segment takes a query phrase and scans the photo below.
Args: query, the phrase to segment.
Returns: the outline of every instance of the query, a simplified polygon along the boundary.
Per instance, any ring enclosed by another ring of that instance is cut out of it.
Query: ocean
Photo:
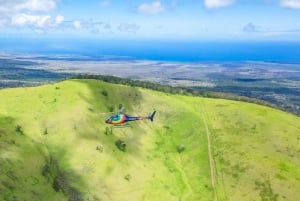
[[[83,55],[95,58],[102,56],[107,56],[122,57],[125,59],[152,60],[160,61],[181,62],[212,62],[216,61],[220,62],[225,61],[256,61],[279,62],[300,62],[300,42],[280,41],[193,41],[189,40],[185,41],[175,41],[143,40],[107,40],[95,39],[91,40],[81,39],[58,39],[30,40],[21,39],[12,41],[9,40],[1,42],[0,51],[6,53],[46,54],[57,55]]]

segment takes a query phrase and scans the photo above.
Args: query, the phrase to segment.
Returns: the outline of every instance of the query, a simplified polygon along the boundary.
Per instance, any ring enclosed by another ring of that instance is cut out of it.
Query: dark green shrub
[[[18,124],[15,128],[15,131],[19,133],[19,134],[23,134],[23,130],[21,126],[19,125]]]
[[[184,145],[178,145],[177,148],[177,152],[180,153],[181,153],[186,149]]]
[[[114,106],[113,105],[108,108],[109,110],[109,112],[113,112],[114,110]]]
[[[112,128],[106,127],[104,133],[106,135],[111,135],[112,133]]]
[[[106,90],[102,90],[101,93],[103,96],[107,97],[108,96],[108,92]]]
[[[131,176],[132,175],[128,174],[124,177],[125,180],[130,181],[131,180]]]
[[[123,151],[124,153],[126,150],[126,143],[125,142],[121,140],[117,140],[115,143],[115,144],[119,150]]]

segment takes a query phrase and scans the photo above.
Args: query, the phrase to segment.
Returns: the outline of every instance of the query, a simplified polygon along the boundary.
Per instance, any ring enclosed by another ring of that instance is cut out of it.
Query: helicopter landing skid
[[[120,128],[131,127],[131,125],[129,124],[122,124],[118,125],[114,125],[111,127],[116,128]]]

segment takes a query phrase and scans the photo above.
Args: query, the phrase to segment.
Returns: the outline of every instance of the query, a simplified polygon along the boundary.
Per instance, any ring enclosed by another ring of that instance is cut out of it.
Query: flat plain
[[[207,91],[227,93],[258,99],[269,102],[284,110],[300,115],[300,72],[299,63],[261,62],[254,61],[234,62],[196,62],[192,63],[168,62],[136,60],[128,58],[109,57],[65,56],[59,56],[27,55],[22,54],[20,55],[0,55],[0,88],[8,87],[31,86],[53,82],[80,74],[93,74],[110,75],[144,81],[149,81],[166,85],[184,87],[194,89],[201,91]]]

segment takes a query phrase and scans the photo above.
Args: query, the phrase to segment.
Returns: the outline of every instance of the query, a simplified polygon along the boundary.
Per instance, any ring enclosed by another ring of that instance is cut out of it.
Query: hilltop
[[[300,195],[300,150],[298,145],[300,141],[300,117],[268,107],[254,104],[229,100],[196,97],[172,94],[94,80],[74,79],[36,87],[5,89],[0,90],[0,200],[133,200],[185,200],[189,201],[234,200],[296,200]],[[103,121],[109,116],[108,112],[117,111],[120,106],[126,108],[126,114],[146,116],[153,111],[157,111],[154,122],[146,121],[132,122],[130,127],[112,129]],[[126,149],[122,150],[115,145],[119,141],[126,143]]]

